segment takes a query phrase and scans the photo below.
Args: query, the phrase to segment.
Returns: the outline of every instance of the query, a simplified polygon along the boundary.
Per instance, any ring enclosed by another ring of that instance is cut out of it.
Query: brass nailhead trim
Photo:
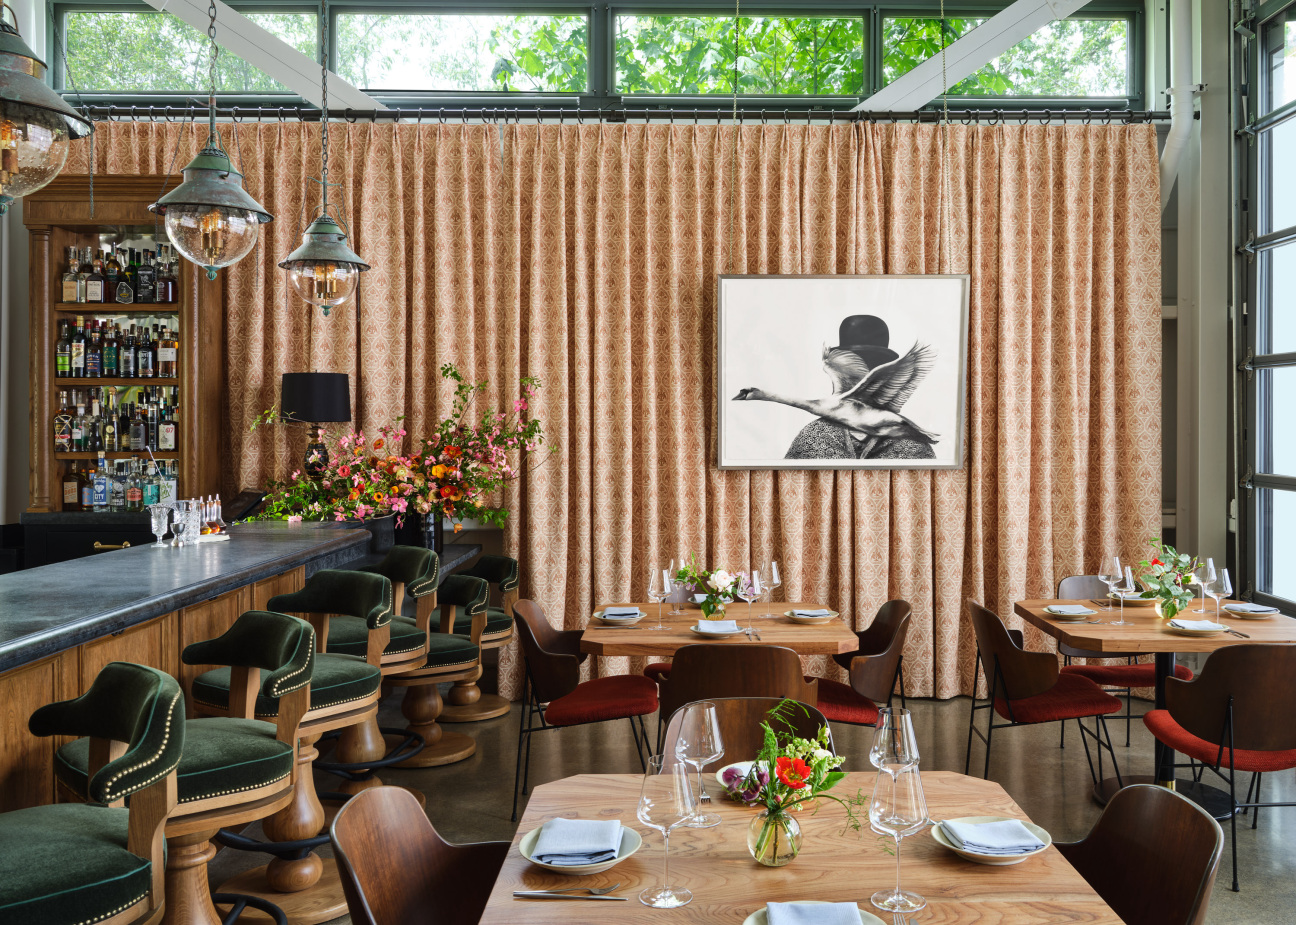
[[[84,920],[76,925],[91,925],[96,922],[102,921],[128,909],[144,900],[149,893],[146,892],[135,899],[122,906],[90,919]]]
[[[308,668],[313,666],[314,659],[312,654],[308,654],[306,662],[293,672],[276,682],[272,689],[271,696],[278,697],[296,690],[310,683],[310,677],[303,682],[287,688],[280,686],[296,675],[300,674]],[[307,623],[308,641],[312,653],[315,647],[313,628]]]
[[[161,758],[169,741],[173,708],[177,700],[182,694],[178,690],[167,708],[163,739],[157,752],[151,757],[140,763],[120,771],[107,781],[105,787],[105,802],[110,803],[121,797],[112,795],[112,786],[124,776],[147,766]],[[151,778],[136,785],[132,791],[140,789],[164,777],[179,765],[179,757],[175,763]],[[87,776],[87,792],[89,788],[89,780]]]

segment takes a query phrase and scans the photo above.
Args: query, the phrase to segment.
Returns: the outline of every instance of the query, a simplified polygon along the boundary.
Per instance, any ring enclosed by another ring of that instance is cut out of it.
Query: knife
[[[1231,628],[1227,628],[1226,632],[1241,638],[1247,639],[1252,638],[1248,635]]]
[[[629,897],[605,895],[583,895],[567,893],[555,893],[544,891],[513,891],[514,898],[535,898],[569,900],[594,900],[627,901]]]

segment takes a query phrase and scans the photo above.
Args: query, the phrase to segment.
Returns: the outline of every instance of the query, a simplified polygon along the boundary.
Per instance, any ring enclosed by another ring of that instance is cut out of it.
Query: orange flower
[[[382,449],[385,444],[385,439],[381,438],[376,439],[372,445],[374,450],[378,450]]]
[[[357,457],[362,456],[364,452],[363,446],[356,446],[353,450],[353,455]]]
[[[443,455],[451,459],[458,458],[462,453],[461,447],[453,446],[446,446],[443,451]]]
[[[373,495],[374,501],[378,503],[383,503],[386,499],[386,495],[380,491],[376,491]]]
[[[354,501],[359,498],[359,490],[352,490],[348,495],[349,500]]]
[[[811,772],[811,768],[803,759],[780,756],[776,758],[776,774],[779,780],[787,786],[794,790],[803,789],[808,783]]]
[[[450,486],[444,486],[440,489],[440,493],[443,498],[451,498],[455,490]]]
[[[430,473],[433,478],[439,479],[444,477],[447,472],[447,467],[441,464],[437,464],[431,469]]]
[[[368,461],[368,464],[372,467],[377,468],[380,464],[380,460],[375,456],[371,456]]]

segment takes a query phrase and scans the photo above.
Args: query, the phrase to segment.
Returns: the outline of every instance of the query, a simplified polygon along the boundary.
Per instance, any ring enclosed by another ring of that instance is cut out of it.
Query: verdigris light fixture
[[[273,218],[242,186],[242,174],[234,169],[216,129],[216,67],[219,50],[215,38],[216,7],[213,1],[209,6],[210,63],[209,68],[209,138],[203,150],[183,169],[184,181],[148,208],[164,217],[167,235],[180,254],[188,260],[205,268],[209,279],[215,279],[219,268],[231,265],[246,256],[257,243],[260,223],[269,223]]]

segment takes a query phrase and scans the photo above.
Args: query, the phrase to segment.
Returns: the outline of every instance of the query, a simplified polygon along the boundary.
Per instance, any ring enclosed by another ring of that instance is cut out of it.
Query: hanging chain
[[[326,216],[328,212],[329,130],[328,79],[329,31],[329,19],[328,0],[322,0],[322,8],[321,83],[322,103],[321,123],[322,127],[322,196],[321,216]]]
[[[219,48],[216,41],[216,22],[217,10],[215,0],[209,0],[209,22],[208,35],[210,42],[209,82],[209,130],[211,139],[216,139],[216,96],[217,88],[216,77]]]
[[[46,3],[47,14],[54,30],[56,45],[63,67],[63,72],[75,95],[79,106],[87,122],[91,122],[90,109],[83,99],[75,80],[73,71],[68,61],[59,22],[51,3]],[[95,132],[92,123],[89,138],[90,145],[88,178],[89,190],[89,214],[92,219],[95,213],[94,190]]]
[[[952,262],[952,251],[949,238],[950,232],[949,137],[948,80],[946,66],[946,53],[947,41],[944,0],[940,0],[941,57],[942,79],[942,99],[940,189],[938,197],[940,213],[938,219],[940,234],[938,241],[938,272],[942,269],[940,250],[944,250],[944,269],[948,271]]]
[[[732,274],[734,265],[733,243],[735,214],[735,203],[737,179],[737,165],[739,145],[738,101],[739,85],[739,46],[740,24],[740,0],[735,0],[733,35],[734,54],[732,96],[733,142],[731,156],[728,235],[727,242],[728,270]]]

